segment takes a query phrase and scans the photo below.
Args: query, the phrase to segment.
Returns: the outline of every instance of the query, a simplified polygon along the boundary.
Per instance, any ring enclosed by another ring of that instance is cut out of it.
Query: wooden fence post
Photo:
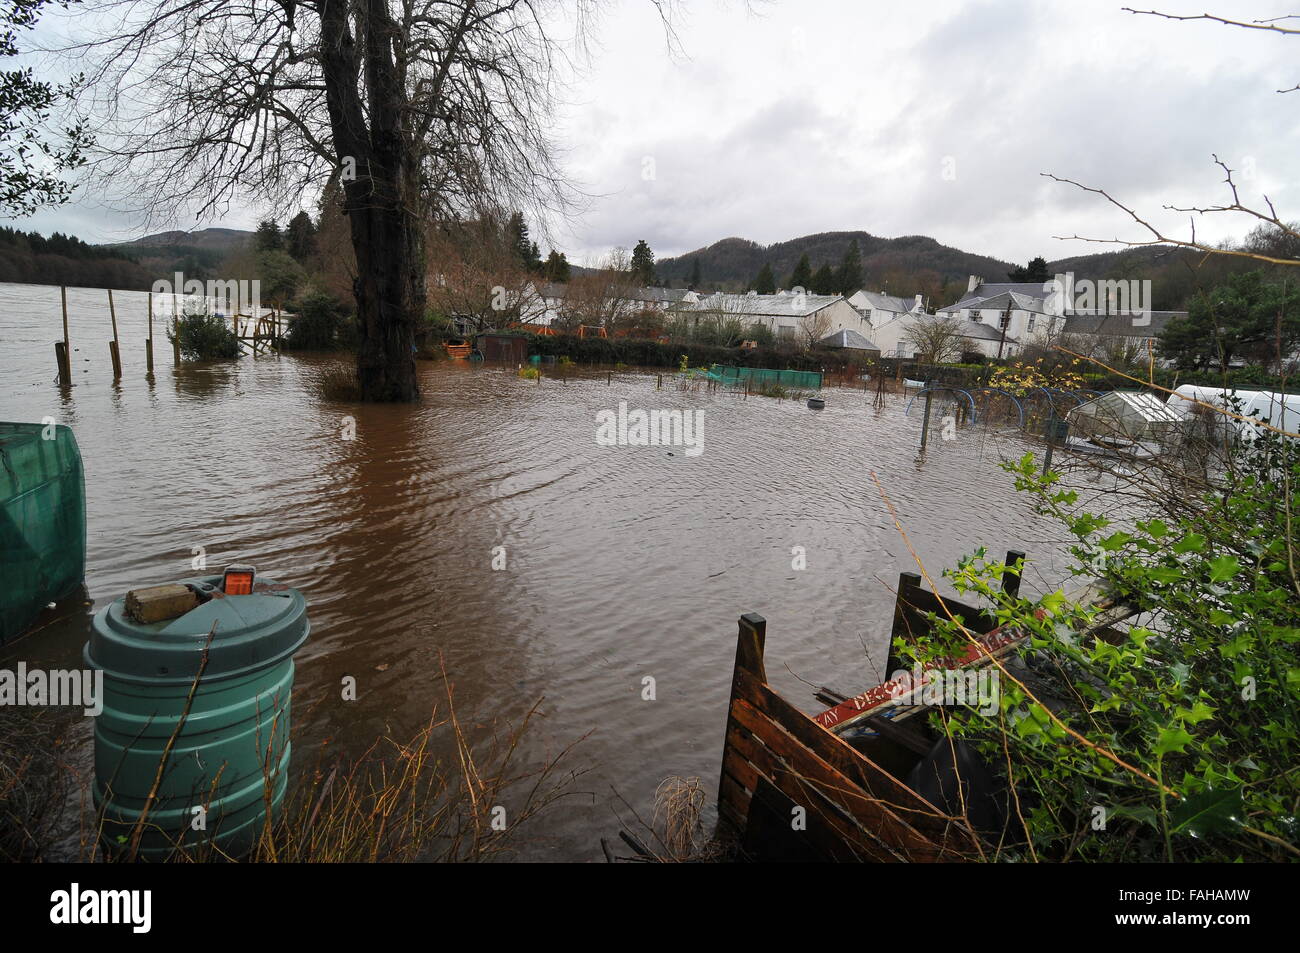
[[[178,306],[177,305],[177,295],[173,292],[172,296],[173,300],[173,344],[174,366],[180,366],[181,362],[181,353],[179,341],[179,331],[180,327]]]
[[[153,336],[152,332],[153,322],[153,292],[151,291],[148,296],[148,331],[146,339],[146,367],[148,375],[152,375],[154,371],[153,354]]]
[[[931,389],[927,388],[925,395],[924,415],[920,441],[920,450],[923,452],[926,448],[931,416],[933,392]]]
[[[54,345],[56,356],[56,364],[58,372],[59,381],[61,388],[67,388],[71,387],[71,382],[70,363],[65,342],[61,341],[56,341]]]
[[[60,286],[62,310],[63,332],[63,341],[55,343],[56,359],[60,381],[60,386],[67,388],[72,386],[70,362],[70,351],[66,294],[66,287]]]
[[[107,289],[113,335],[109,347],[113,370],[114,380],[120,380],[122,373],[120,354],[120,349],[112,290]]]
[[[1026,555],[1023,551],[1011,550],[1007,552],[1005,562],[1007,567],[1004,571],[1001,578],[1001,586],[1004,593],[1013,598],[1018,596],[1021,582],[1021,573]]]
[[[725,812],[728,807],[726,796],[732,783],[727,775],[735,769],[729,760],[738,756],[730,748],[727,741],[737,727],[732,713],[739,694],[739,687],[742,673],[747,673],[766,683],[764,659],[766,621],[763,617],[753,613],[746,613],[738,619],[738,635],[724,741],[724,753],[719,786],[719,809]],[[743,822],[743,818],[733,817],[733,821]]]

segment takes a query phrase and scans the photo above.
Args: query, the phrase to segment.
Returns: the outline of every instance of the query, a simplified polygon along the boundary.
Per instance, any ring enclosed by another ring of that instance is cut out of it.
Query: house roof
[[[687,289],[678,289],[651,287],[636,288],[624,296],[629,300],[673,304],[682,303],[691,292]],[[561,283],[547,282],[538,284],[535,290],[541,296],[548,299],[562,299],[566,297],[568,288],[567,284]]]
[[[860,295],[865,298],[873,309],[877,309],[904,313],[913,310],[915,303],[915,299],[906,299],[896,296],[889,295],[882,292],[870,292],[865,289],[861,289],[851,297],[856,297]]]
[[[795,295],[783,293],[773,295],[731,294],[719,292],[702,298],[696,306],[697,310],[716,311],[739,315],[762,316],[794,316],[799,317],[814,313],[844,299],[836,295]]]
[[[880,350],[876,345],[859,333],[851,329],[841,329],[820,339],[820,343],[832,347],[876,351]]]
[[[1052,281],[1046,282],[983,282],[967,293],[956,303],[941,310],[973,307],[970,301],[992,298],[1007,293],[1014,293],[1025,297],[1045,300],[1052,293]]]
[[[635,300],[674,303],[680,303],[689,293],[689,289],[679,289],[649,287],[638,289],[632,296]]]
[[[1005,338],[1000,330],[980,322],[968,321],[963,321],[958,324],[957,332],[959,336],[971,339],[978,339],[996,341],[1004,341],[1010,344],[1020,343],[1014,338],[1008,334]]]
[[[951,313],[967,310],[982,310],[986,309],[1004,311],[1008,309],[1044,314],[1055,314],[1048,306],[1045,298],[1037,297],[1018,291],[1011,290],[984,297],[973,295],[967,296],[957,303],[939,310],[945,313]]]
[[[1089,334],[1103,336],[1146,337],[1157,337],[1170,321],[1187,317],[1187,311],[1152,311],[1147,313],[1093,314],[1067,314],[1065,329],[1067,333]]]

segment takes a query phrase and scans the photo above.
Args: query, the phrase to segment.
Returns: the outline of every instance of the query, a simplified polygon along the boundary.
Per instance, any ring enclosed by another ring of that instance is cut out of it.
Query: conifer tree
[[[634,248],[631,257],[631,270],[636,280],[641,286],[646,287],[653,285],[655,278],[655,263],[654,254],[644,239],[640,239]]]
[[[794,270],[788,283],[789,290],[801,288],[807,291],[811,288],[813,277],[811,266],[806,253],[800,259]]]

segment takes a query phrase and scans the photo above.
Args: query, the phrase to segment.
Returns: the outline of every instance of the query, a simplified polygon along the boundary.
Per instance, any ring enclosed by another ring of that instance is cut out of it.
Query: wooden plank
[[[764,777],[754,795],[741,843],[742,849],[749,858],[761,863],[822,863],[830,861],[857,859],[840,844],[837,856],[834,833],[824,829],[825,824],[810,832],[807,824],[798,830],[792,822],[796,806],[793,800]],[[820,823],[816,818],[812,823],[816,825]]]
[[[733,680],[723,741],[723,754],[719,784],[719,798],[729,773],[734,778],[746,779],[749,791],[753,792],[752,767],[747,768],[737,763],[741,756],[730,745],[730,740],[739,727],[731,717],[732,701],[736,698],[737,680],[741,673],[757,672],[760,679],[765,680],[763,657],[766,623],[762,616],[748,612],[738,620],[737,648],[733,665]]]
[[[817,752],[818,756],[869,794],[889,805],[892,812],[919,832],[928,834],[945,829],[949,826],[933,805],[918,796],[901,781],[789,703],[768,686],[753,682],[752,676],[746,675],[741,686],[745,698],[770,716],[805,746]]]
[[[936,856],[940,848],[895,814],[887,804],[872,796],[859,785],[790,734],[768,720],[764,714],[742,699],[738,699],[733,708],[734,718],[757,738],[777,760],[768,763],[765,773],[776,783],[783,772],[797,781],[801,790],[806,787],[818,791],[831,804],[877,838],[904,853],[916,852],[928,858]],[[931,814],[938,813],[928,803],[925,809]]]
[[[731,743],[749,760],[758,764],[760,776],[805,809],[809,823],[808,830],[810,838],[818,842],[820,849],[829,856],[844,860],[876,859],[888,854],[882,847],[869,838],[867,834],[841,815],[842,809],[830,804],[820,792],[806,785],[798,775],[788,769],[758,740],[752,736],[737,736]]]
[[[921,679],[891,679],[818,714],[811,719],[823,728],[841,730],[892,705],[906,705],[938,674],[951,669],[971,667],[990,662],[994,658],[1008,654],[1028,637],[1029,632],[1015,627],[1002,627],[988,632],[966,646],[960,654],[937,662],[923,671]]]
[[[731,821],[742,829],[745,825],[752,794],[738,781],[727,775],[723,775],[722,782],[719,793],[718,805],[720,813],[725,813]],[[755,785],[757,785],[757,774],[755,774]]]

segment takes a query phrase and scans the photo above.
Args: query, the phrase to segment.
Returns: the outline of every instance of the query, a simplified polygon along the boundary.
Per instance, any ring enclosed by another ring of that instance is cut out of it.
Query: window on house
[[[1026,327],[1027,332],[1032,333],[1034,329],[1035,323],[1035,315],[1032,314],[1028,316]]]

